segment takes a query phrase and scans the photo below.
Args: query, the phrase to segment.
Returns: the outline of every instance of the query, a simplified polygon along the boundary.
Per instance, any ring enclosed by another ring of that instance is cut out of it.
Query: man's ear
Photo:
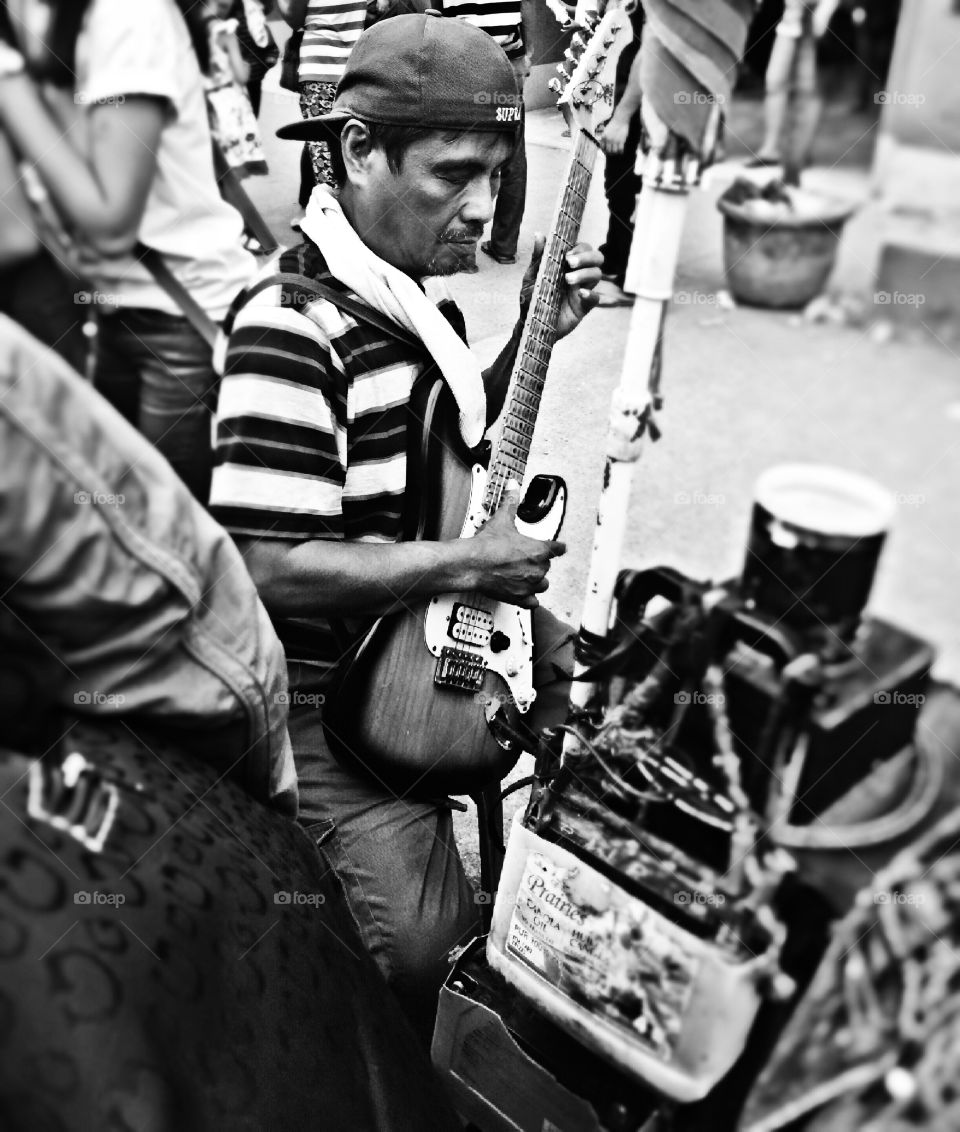
[[[356,119],[350,119],[343,127],[340,137],[341,153],[345,169],[347,182],[354,184],[363,184],[369,177],[373,150],[369,130],[365,123]]]

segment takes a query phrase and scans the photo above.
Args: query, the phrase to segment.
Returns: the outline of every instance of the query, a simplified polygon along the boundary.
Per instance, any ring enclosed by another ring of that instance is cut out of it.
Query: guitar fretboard
[[[484,499],[484,508],[490,516],[498,509],[508,480],[523,481],[552,350],[557,338],[557,326],[564,293],[565,255],[577,240],[597,152],[596,143],[581,129],[571,158],[564,189],[558,204],[535,284],[507,394],[507,403],[499,435],[493,449]]]

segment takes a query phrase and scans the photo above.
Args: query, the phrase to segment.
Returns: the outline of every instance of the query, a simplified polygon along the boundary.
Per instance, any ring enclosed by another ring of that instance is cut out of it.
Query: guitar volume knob
[[[490,651],[494,653],[500,653],[506,650],[510,645],[510,640],[508,636],[501,631],[498,630],[493,632],[490,638],[489,645]]]

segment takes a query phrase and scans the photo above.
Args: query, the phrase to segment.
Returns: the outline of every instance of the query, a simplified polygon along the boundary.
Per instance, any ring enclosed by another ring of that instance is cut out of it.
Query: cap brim
[[[324,140],[337,133],[348,120],[355,115],[341,111],[336,111],[323,115],[302,119],[296,122],[283,126],[276,130],[276,136],[281,139],[306,141],[315,140]]]

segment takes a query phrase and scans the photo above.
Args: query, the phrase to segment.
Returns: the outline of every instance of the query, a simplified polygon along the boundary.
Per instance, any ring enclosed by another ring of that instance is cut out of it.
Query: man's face
[[[384,151],[374,148],[367,157],[367,168],[357,182],[349,174],[353,219],[365,242],[384,260],[415,277],[450,274],[458,270],[462,259],[473,257],[485,224],[491,219],[502,168],[513,148],[508,135],[491,132],[470,132],[454,135],[439,131],[413,143],[405,152],[399,172],[390,169]]]

